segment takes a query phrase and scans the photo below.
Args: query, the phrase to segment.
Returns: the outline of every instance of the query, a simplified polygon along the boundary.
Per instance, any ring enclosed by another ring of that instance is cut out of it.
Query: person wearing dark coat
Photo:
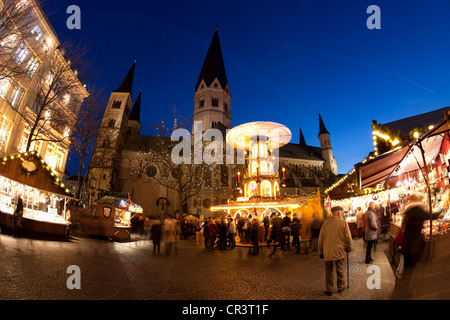
[[[13,221],[13,236],[16,237],[19,235],[19,231],[22,227],[23,206],[23,201],[21,196],[19,195],[17,204],[16,209],[14,212]]]
[[[301,221],[296,217],[296,214],[294,214],[291,229],[291,234],[293,238],[293,246],[297,248],[296,253],[300,253],[300,232],[302,225]]]
[[[228,231],[228,227],[224,220],[223,220],[219,223],[218,227],[219,233],[219,250],[226,250],[227,242]]]
[[[314,212],[313,217],[313,219],[311,223],[310,230],[311,228],[311,236],[313,248],[313,251],[318,251],[318,239],[319,237],[322,224],[321,220],[317,218],[316,214]]]
[[[416,192],[411,195],[411,203],[405,208],[403,221],[404,233],[402,242],[402,251],[404,255],[404,265],[405,269],[409,267],[415,266],[420,259],[424,249],[425,244],[421,232],[423,228],[423,224],[425,220],[430,220],[430,213],[427,204],[422,202],[423,194]],[[432,219],[435,219],[439,217],[440,213],[438,212],[433,214]]]
[[[281,243],[280,245],[282,250],[284,250],[286,244],[287,250],[291,249],[290,248],[290,244],[291,228],[291,223],[290,212],[287,212],[281,223],[281,233],[282,231]]]
[[[404,209],[402,226],[403,234],[403,239],[397,239],[397,244],[401,246],[401,251],[404,257],[404,271],[401,277],[397,278],[394,290],[391,297],[392,300],[406,300],[412,298],[411,286],[411,282],[416,265],[420,260],[425,246],[425,242],[421,233],[424,221],[430,219],[430,212],[427,204],[422,202],[424,198],[423,194],[417,192],[411,193],[411,203]],[[438,219],[440,212],[432,214],[432,219]]]
[[[365,239],[367,242],[366,254],[365,263],[368,264],[372,263],[374,261],[371,256],[372,249],[374,245],[378,238],[379,222],[378,217],[376,213],[376,202],[370,202],[369,207],[365,215],[365,227],[366,225],[365,234]]]
[[[152,225],[151,230],[151,238],[153,242],[153,255],[157,254],[156,253],[157,250],[158,252],[158,256],[160,253],[160,247],[162,232],[162,226],[160,221],[157,221]]]
[[[208,226],[209,222],[207,219],[204,219],[202,226],[203,230],[204,243],[206,250],[209,246],[209,230]]]
[[[250,233],[251,241],[253,247],[253,251],[252,254],[254,255],[258,255],[259,253],[259,223],[257,218],[256,217],[252,219],[251,225],[251,229]]]
[[[279,243],[281,235],[281,220],[280,215],[278,212],[272,219],[272,229],[270,235],[270,236],[267,242],[268,248],[270,247],[270,243],[274,241],[274,247],[273,251],[270,255],[270,256],[274,254],[276,250],[277,244]]]
[[[270,225],[270,221],[268,215],[266,214],[263,219],[263,224],[265,232],[264,237],[264,242],[267,242],[268,238],[268,234]],[[262,239],[261,240],[262,242]]]

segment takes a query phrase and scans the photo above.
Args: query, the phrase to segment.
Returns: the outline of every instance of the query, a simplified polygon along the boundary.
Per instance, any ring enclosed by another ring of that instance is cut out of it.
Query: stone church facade
[[[131,200],[141,205],[147,215],[157,216],[164,212],[176,216],[180,215],[180,207],[183,214],[195,214],[205,217],[213,215],[208,208],[212,205],[223,204],[229,199],[239,196],[237,172],[242,169],[243,165],[214,164],[205,168],[207,178],[203,182],[204,188],[196,189],[195,194],[181,206],[178,192],[157,181],[170,181],[178,178],[174,172],[166,172],[147,155],[166,142],[167,137],[141,135],[140,109],[142,91],[133,104],[131,94],[135,67],[134,63],[119,88],[111,93],[97,141],[95,155],[103,158],[102,165],[92,169],[89,185],[94,191],[94,199],[100,189],[129,194]],[[301,130],[299,130],[300,144],[290,143],[280,149],[280,171],[283,166],[286,170],[285,186],[281,195],[317,192],[317,188],[323,187],[324,181],[331,176],[338,175],[336,160],[333,156],[330,138],[330,134],[326,129],[322,118],[319,113],[319,134],[320,148],[307,145]],[[225,135],[226,130],[231,128],[231,95],[226,73],[218,33],[216,29],[205,58],[195,89],[194,98],[193,123],[201,121],[203,131],[213,128],[218,129]],[[249,119],[249,121],[256,121],[259,119]]]

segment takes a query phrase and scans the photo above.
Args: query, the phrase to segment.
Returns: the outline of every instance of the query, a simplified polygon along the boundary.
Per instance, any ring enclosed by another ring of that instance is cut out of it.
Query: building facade
[[[164,146],[169,145],[169,137],[140,135],[141,92],[133,105],[131,93],[135,64],[123,80],[120,90],[112,92],[105,114],[96,147],[97,153],[109,159],[106,165],[92,171],[90,184],[95,190],[104,189],[129,194],[131,199],[143,207],[145,213],[149,215],[158,215],[164,212],[177,216],[180,212],[208,216],[212,214],[209,209],[212,205],[225,204],[230,199],[240,195],[238,188],[238,172],[243,172],[244,165],[230,164],[214,164],[203,167],[201,173],[201,186],[195,185],[180,197],[180,192],[171,187],[180,177],[176,171],[168,165],[163,165],[150,155],[164,152]],[[330,134],[326,129],[321,116],[319,114],[319,135],[320,147],[308,146],[300,129],[300,144],[290,143],[280,149],[280,169],[285,167],[287,175],[283,180],[285,186],[280,195],[313,192],[317,192],[317,188],[323,187],[324,181],[331,175],[337,175],[336,159],[333,157]],[[225,137],[226,129],[231,129],[231,95],[226,73],[218,33],[216,29],[204,61],[194,91],[193,125],[201,123],[202,130],[219,129]],[[186,182],[192,169],[196,165],[192,165],[183,175]]]
[[[55,31],[48,20],[38,1],[31,0],[25,1],[0,0],[0,157],[16,154],[32,150],[36,150],[59,177],[63,177],[69,151],[71,124],[75,123],[79,109],[88,92],[77,76],[77,70],[71,67],[71,62],[60,42]]]

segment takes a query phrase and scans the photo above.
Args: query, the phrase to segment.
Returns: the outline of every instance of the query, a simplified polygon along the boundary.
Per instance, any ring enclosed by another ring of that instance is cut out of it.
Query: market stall
[[[22,231],[27,232],[33,232],[61,236],[66,236],[68,233],[70,222],[66,221],[65,216],[65,209],[68,199],[72,198],[70,192],[56,174],[35,151],[34,151],[2,158],[0,164],[0,226],[12,229],[13,225],[14,212],[16,208],[20,197],[23,203]]]
[[[391,240],[395,239],[402,225],[404,209],[409,202],[409,194],[415,191],[425,194],[430,214],[430,220],[425,221],[422,233],[428,244],[425,248],[423,261],[432,261],[435,253],[430,248],[436,247],[432,244],[439,240],[447,234],[450,216],[449,207],[449,197],[450,193],[449,182],[450,150],[449,140],[450,142],[448,114],[443,121],[404,148],[385,154],[364,164],[360,164],[356,166],[359,178],[359,183],[361,188],[382,184],[388,196],[389,206],[399,210],[391,215],[389,230]],[[431,220],[431,214],[440,212],[441,219]],[[391,252],[396,253],[394,248]]]
[[[141,214],[143,213],[142,208],[127,198],[111,196],[105,196],[97,200],[97,204],[93,213],[93,216],[82,224],[82,229],[84,234],[94,236],[101,236],[111,238],[111,239],[121,241],[130,239],[131,221],[134,215]]]

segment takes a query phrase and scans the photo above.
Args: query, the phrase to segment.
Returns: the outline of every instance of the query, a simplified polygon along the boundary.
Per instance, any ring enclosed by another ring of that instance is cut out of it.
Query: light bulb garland
[[[3,157],[1,163],[2,165],[6,165],[8,161],[16,159],[20,159],[22,161],[30,161],[35,156],[40,162],[43,169],[49,171],[50,175],[53,179],[53,183],[58,186],[62,188],[65,192],[67,196],[74,197],[70,191],[59,178],[57,174],[43,159],[40,154],[33,150],[33,151],[26,152],[15,155],[7,156]],[[22,173],[27,174],[27,176],[32,175],[36,175],[38,172],[38,168],[34,169],[35,170],[30,171],[26,169],[21,166]]]

